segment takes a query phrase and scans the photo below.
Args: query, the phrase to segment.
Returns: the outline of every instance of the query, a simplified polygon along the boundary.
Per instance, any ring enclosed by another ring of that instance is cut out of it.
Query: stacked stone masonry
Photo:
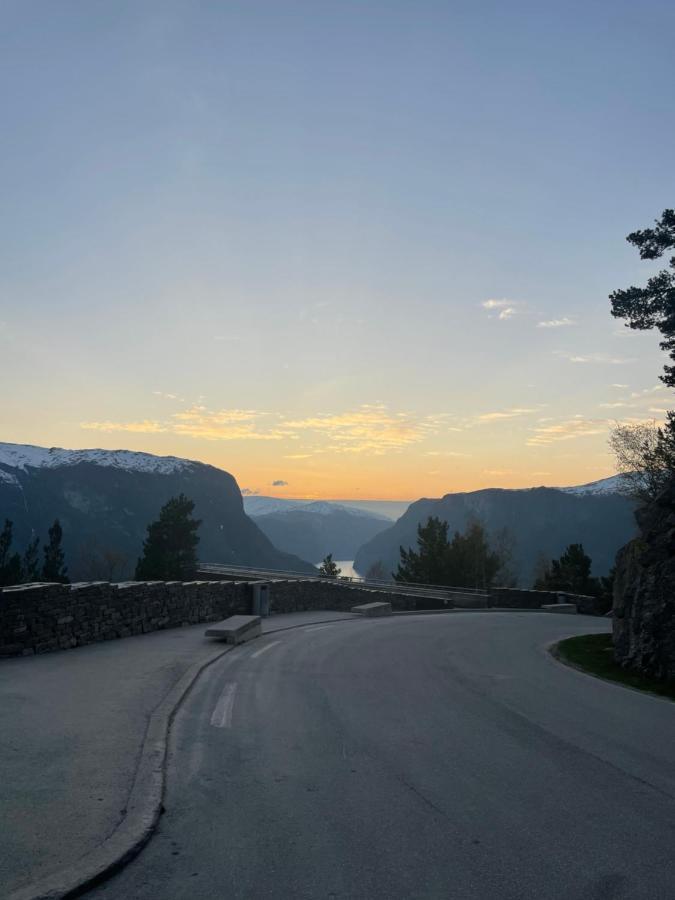
[[[102,582],[72,584],[30,584],[0,589],[0,657],[30,655],[175,627],[222,620],[231,615],[251,613],[251,592],[249,583],[228,581],[196,581],[192,582],[133,582],[114,584]],[[348,610],[354,605],[373,600],[373,594],[367,590],[318,581],[278,581],[271,585],[273,612],[319,609]],[[391,599],[392,605],[399,609],[409,608],[409,598],[385,593],[381,599]]]
[[[236,614],[251,613],[251,583],[225,580],[187,582],[130,582],[115,584],[104,582],[69,584],[30,584],[0,589],[0,657],[31,655],[180,626],[218,621]],[[345,583],[316,580],[282,580],[270,582],[272,613],[315,610],[349,611],[354,606],[376,600],[390,602],[394,611],[421,609],[424,602],[420,597],[384,590],[373,590]],[[497,589],[490,593],[490,607],[537,609],[546,603],[575,601],[579,612],[592,612],[594,599],[550,592]]]
[[[114,584],[99,582],[68,585],[54,584],[34,584],[0,589],[0,656],[29,655],[185,625],[219,620],[236,613],[247,613],[250,606],[246,584],[199,582],[135,582]]]

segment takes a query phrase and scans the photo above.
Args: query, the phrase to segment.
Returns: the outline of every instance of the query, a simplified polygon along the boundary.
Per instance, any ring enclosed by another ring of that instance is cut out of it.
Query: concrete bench
[[[231,644],[239,644],[257,637],[261,634],[261,616],[235,615],[223,621],[212,625],[205,632],[205,636],[218,638],[222,639]]]
[[[556,604],[550,604],[542,605],[541,609],[547,612],[556,613],[577,614],[577,606],[573,603],[558,603]]]
[[[392,614],[391,602],[373,602],[355,606],[351,608],[351,612],[371,617],[376,616],[383,616]]]

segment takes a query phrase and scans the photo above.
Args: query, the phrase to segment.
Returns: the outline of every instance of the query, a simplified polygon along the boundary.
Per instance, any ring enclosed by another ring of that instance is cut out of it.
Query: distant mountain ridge
[[[336,559],[352,559],[359,546],[390,525],[392,521],[388,517],[360,509],[326,501],[314,501],[272,509],[270,513],[254,516],[254,521],[279,549],[301,556],[317,563],[330,553]]]
[[[308,509],[319,514],[328,514],[336,509],[348,510],[352,515],[365,515],[383,519],[385,521],[394,521],[392,516],[375,510],[366,508],[362,505],[353,505],[351,501],[320,500],[280,498],[254,494],[244,494],[243,499],[245,511],[248,515],[255,518],[277,512],[288,511],[292,509]],[[390,501],[380,501],[385,509]],[[371,501],[372,505],[377,505],[378,501]],[[357,504],[363,501],[352,501]]]
[[[560,488],[499,489],[493,488],[470,492],[448,494],[438,499],[421,499],[412,504],[398,521],[372,538],[359,549],[353,563],[359,573],[364,573],[374,562],[381,561],[389,571],[395,572],[400,559],[399,546],[416,548],[417,526],[433,515],[449,523],[449,533],[465,530],[471,519],[479,519],[492,534],[506,528],[514,539],[514,569],[521,587],[530,587],[533,581],[535,569],[540,559],[558,558],[569,543],[582,543],[593,560],[593,574],[606,575],[613,565],[617,551],[635,535],[634,501],[621,493],[620,475],[585,485]]]
[[[171,497],[183,492],[195,502],[195,517],[202,520],[198,552],[202,561],[311,572],[316,570],[305,560],[279,551],[244,512],[241,494],[233,476],[213,466],[172,456],[161,456],[126,450],[69,450],[5,443],[0,443],[0,526],[6,517],[14,522],[14,548],[22,552],[35,533],[44,541],[54,518],[60,518],[64,534],[64,547],[71,579],[104,578],[98,559],[103,552],[113,552],[119,561],[115,578],[131,577],[145,537],[147,525],[156,518],[162,505]]]

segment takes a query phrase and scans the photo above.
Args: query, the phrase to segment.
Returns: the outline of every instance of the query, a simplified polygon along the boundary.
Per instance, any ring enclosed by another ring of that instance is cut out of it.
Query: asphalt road
[[[401,898],[456,898],[460,900],[619,900],[671,900],[675,895],[675,705],[594,679],[558,664],[546,653],[546,644],[570,634],[607,630],[606,621],[544,614],[471,613],[318,625],[271,635],[232,651],[207,671],[175,720],[165,813],[158,833],[134,863],[87,896],[119,900],[200,900],[204,898],[279,898],[283,900],[397,900]]]

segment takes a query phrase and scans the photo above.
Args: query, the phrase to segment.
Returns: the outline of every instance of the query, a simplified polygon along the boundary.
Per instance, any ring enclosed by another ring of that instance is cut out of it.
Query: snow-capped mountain
[[[266,515],[302,509],[320,515],[331,515],[337,510],[357,517],[362,516],[369,518],[381,519],[386,522],[392,522],[391,517],[378,512],[335,501],[277,498],[260,495],[244,495],[243,500],[246,513],[255,518]]]
[[[306,505],[312,501],[304,500],[277,498],[262,495],[250,494],[244,494],[243,499],[244,508],[248,516],[255,517],[298,508]]]
[[[175,457],[165,457],[125,450],[70,450],[0,443],[0,528],[5,519],[13,521],[14,549],[22,552],[35,534],[43,540],[56,517],[63,526],[65,555],[71,579],[121,579],[132,576],[150,522],[156,519],[162,505],[171,497],[183,493],[195,502],[195,517],[201,520],[199,556],[204,561],[313,572],[313,567],[301,559],[279,551],[244,512],[240,490],[231,474],[212,466]],[[105,560],[118,560],[114,574]]]
[[[596,481],[582,485],[557,488],[560,490],[569,493],[579,495],[590,494],[595,495],[614,494],[623,492],[625,480],[624,476],[619,474]]]
[[[43,448],[38,446],[15,444],[0,442],[0,465],[25,471],[29,468],[53,468],[73,466],[83,463],[138,472],[147,472],[159,474],[171,474],[199,464],[188,460],[170,456],[156,456],[149,453],[125,450],[108,450],[98,449],[70,450],[59,448]]]
[[[391,521],[388,517],[381,514],[334,502],[328,501],[312,501],[302,507],[303,512],[310,512],[318,515],[327,516],[333,515],[337,512],[343,513],[350,516],[367,518],[372,519],[378,519],[386,523]]]

